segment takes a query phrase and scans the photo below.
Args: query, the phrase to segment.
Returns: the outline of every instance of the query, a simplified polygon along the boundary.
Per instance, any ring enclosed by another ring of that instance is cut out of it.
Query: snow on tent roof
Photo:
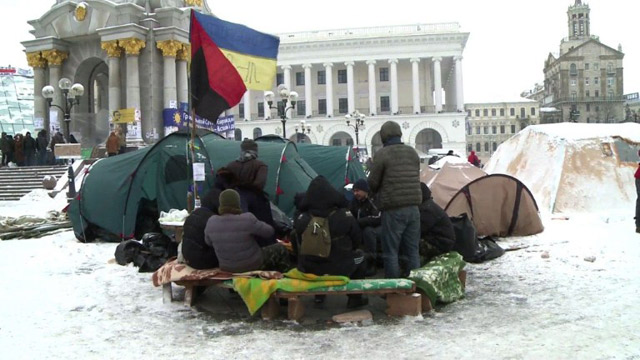
[[[541,210],[553,213],[582,212],[590,213],[595,211],[632,209],[636,199],[636,195],[633,175],[637,167],[638,157],[637,153],[640,146],[640,124],[630,123],[614,124],[560,123],[529,126],[502,144],[493,155],[484,168],[488,173],[502,173],[511,175],[522,181],[533,193]]]

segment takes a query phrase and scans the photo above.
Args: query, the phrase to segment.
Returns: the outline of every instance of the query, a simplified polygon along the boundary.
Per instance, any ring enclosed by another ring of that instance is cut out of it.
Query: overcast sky
[[[208,0],[209,6],[216,15],[226,20],[241,23],[264,32],[274,33],[343,28],[447,22],[458,22],[464,32],[469,32],[470,36],[463,54],[464,93],[466,103],[516,101],[522,91],[530,89],[536,82],[543,83],[543,63],[550,52],[558,52],[561,39],[568,36],[566,10],[576,0],[394,0],[386,2],[374,2],[370,0],[333,0],[286,2],[246,0],[242,1]],[[640,2],[633,0],[582,0],[591,7],[591,34],[599,36],[601,42],[616,49],[621,43],[624,54],[624,92],[629,93],[640,91],[640,46],[636,24],[640,14]],[[55,4],[55,0],[0,0],[1,17],[0,26],[2,55],[0,65],[27,66],[21,41],[32,39],[26,20],[39,18]]]

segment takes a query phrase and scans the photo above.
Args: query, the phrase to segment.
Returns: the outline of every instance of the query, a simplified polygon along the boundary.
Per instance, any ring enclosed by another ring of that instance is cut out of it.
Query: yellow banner
[[[244,82],[247,89],[258,90],[271,90],[276,73],[276,60],[267,58],[252,56],[224,49],[220,49],[227,59],[234,65]]]
[[[111,122],[116,124],[129,123],[134,123],[136,119],[136,109],[134,108],[125,108],[127,109],[122,109],[114,111],[112,114]]]

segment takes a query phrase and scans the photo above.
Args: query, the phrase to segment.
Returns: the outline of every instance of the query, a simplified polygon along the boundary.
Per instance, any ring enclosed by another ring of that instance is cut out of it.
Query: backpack
[[[301,241],[300,255],[310,255],[324,258],[328,258],[331,251],[331,236],[329,226],[329,217],[335,213],[333,210],[327,217],[312,216],[301,236],[302,243]]]

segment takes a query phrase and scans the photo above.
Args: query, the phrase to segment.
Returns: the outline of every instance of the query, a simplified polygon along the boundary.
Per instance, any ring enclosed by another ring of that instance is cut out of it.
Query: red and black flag
[[[191,86],[192,106],[197,116],[205,118],[214,124],[222,112],[238,104],[247,89],[264,90],[271,90],[276,72],[276,60],[280,41],[278,37],[262,33],[242,25],[224,21],[215,17],[192,11],[190,30],[190,39],[192,55],[191,70]]]

